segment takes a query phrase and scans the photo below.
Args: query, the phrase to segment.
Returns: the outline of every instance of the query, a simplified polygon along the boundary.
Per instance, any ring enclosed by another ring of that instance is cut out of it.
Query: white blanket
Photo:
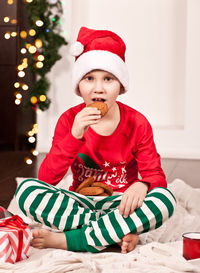
[[[31,273],[35,272],[52,273],[70,272],[85,273],[89,272],[106,273],[130,272],[133,273],[149,273],[154,272],[163,273],[200,272],[200,264],[198,260],[190,262],[185,260],[182,256],[182,233],[189,231],[200,231],[200,208],[199,204],[200,196],[200,189],[196,189],[192,188],[182,181],[178,179],[168,186],[177,199],[177,207],[173,216],[162,226],[159,229],[140,235],[140,243],[135,250],[127,254],[121,254],[118,249],[111,248],[104,252],[95,254],[89,253],[82,253],[53,249],[46,249],[40,250],[30,247],[30,258],[17,263],[13,265],[8,263],[0,264],[0,273],[14,272],[16,273],[27,272]],[[13,199],[8,209],[15,214],[17,213],[22,216]],[[18,179],[19,184],[23,179]]]

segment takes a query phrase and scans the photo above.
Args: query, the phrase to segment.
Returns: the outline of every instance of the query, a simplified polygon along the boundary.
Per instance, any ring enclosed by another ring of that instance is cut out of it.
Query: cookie
[[[108,194],[104,192],[104,193],[97,195],[100,196],[109,196],[109,194]]]
[[[94,182],[92,185],[92,187],[100,187],[104,189],[105,193],[107,193],[110,197],[113,193],[113,189],[109,186],[101,182]]]
[[[76,188],[76,192],[79,193],[79,192],[82,188],[91,186],[93,184],[94,180],[94,178],[92,177],[90,177],[86,179]]]
[[[108,111],[108,107],[106,103],[99,101],[97,101],[93,103],[88,105],[87,107],[95,107],[101,111],[101,117],[105,116],[105,115]]]
[[[103,193],[104,193],[104,189],[101,187],[85,187],[80,190],[79,191],[80,194],[90,196],[94,196],[99,195]]]

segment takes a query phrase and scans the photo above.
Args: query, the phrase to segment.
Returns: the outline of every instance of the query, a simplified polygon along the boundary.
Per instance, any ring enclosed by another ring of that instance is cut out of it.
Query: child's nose
[[[101,81],[97,81],[95,82],[94,91],[97,93],[103,93],[104,91],[104,87],[102,82]]]

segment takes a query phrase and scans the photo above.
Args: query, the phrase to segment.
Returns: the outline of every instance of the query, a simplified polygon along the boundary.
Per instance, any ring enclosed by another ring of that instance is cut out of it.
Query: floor
[[[10,201],[16,189],[15,177],[37,177],[38,170],[41,163],[45,156],[45,154],[41,154],[35,158],[32,165],[27,165],[23,159],[29,154],[26,152],[10,152],[2,151],[0,154],[0,206],[8,207]],[[180,178],[193,187],[200,188],[200,160],[173,159],[162,159],[162,166],[167,178],[167,180],[170,184],[175,178]]]

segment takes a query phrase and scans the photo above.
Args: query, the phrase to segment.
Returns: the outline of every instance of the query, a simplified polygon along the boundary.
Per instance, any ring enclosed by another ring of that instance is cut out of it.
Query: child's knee
[[[19,207],[24,213],[26,216],[26,200],[30,197],[28,197],[31,193],[32,192],[36,189],[37,189],[39,185],[39,181],[35,179],[27,179],[25,180],[19,184],[16,190],[15,195],[15,199]]]
[[[17,195],[20,190],[20,189],[24,188],[25,185],[26,189],[28,185],[30,185],[30,180],[31,179],[27,179],[25,180],[18,185],[16,190],[15,195]],[[34,181],[35,180],[31,181],[32,182],[34,183]]]
[[[176,205],[176,200],[173,194],[169,189],[162,187],[157,187],[153,189],[147,194],[147,195],[145,200],[153,202],[163,213],[166,209],[166,216],[171,217],[175,209]]]
[[[169,189],[162,187],[157,187],[153,189],[149,192],[148,191],[147,197],[150,196],[157,196],[159,199],[159,196],[162,200],[162,198],[164,199],[165,197],[171,201],[174,205],[176,204],[176,200],[173,194]]]
[[[26,196],[27,195],[36,188],[38,188],[40,181],[39,181],[35,179],[27,179],[25,180],[18,185],[15,193],[15,196],[17,203],[18,201],[22,195],[26,192]]]

